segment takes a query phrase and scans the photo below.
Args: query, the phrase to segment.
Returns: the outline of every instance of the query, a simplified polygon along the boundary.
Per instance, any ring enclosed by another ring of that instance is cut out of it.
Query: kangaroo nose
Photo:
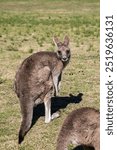
[[[63,59],[66,60],[66,56],[64,56]]]
[[[66,55],[65,57],[62,58],[63,61],[66,61],[67,59]]]

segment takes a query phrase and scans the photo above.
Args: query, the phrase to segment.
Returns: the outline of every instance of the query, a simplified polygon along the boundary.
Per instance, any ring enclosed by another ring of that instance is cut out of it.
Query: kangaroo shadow
[[[68,104],[73,103],[79,103],[82,99],[83,94],[81,93],[80,93],[76,96],[75,96],[71,94],[68,95],[70,96],[58,97],[60,96],[56,97],[52,97],[51,100],[51,110],[52,114],[60,110],[61,109],[62,109],[66,108]],[[41,116],[45,116],[45,110],[44,105],[43,103],[38,105],[34,108],[33,113],[33,118],[31,128],[33,127],[33,126]]]

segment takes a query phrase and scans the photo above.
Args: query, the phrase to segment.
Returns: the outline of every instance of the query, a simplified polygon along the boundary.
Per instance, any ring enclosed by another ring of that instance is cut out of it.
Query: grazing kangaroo
[[[90,146],[95,148],[95,150],[100,150],[99,146],[100,144],[100,116],[99,111],[92,108],[89,108],[85,107],[87,108],[82,108],[75,110],[69,114],[67,118],[65,120],[63,124],[60,132],[58,138],[57,142],[57,146],[56,150],[68,150],[69,143],[70,144],[72,144],[76,146],[82,145],[86,146]]]
[[[54,41],[57,47],[57,52],[49,52],[45,51],[39,52],[33,54],[29,57],[24,60],[16,74],[15,81],[15,91],[20,101],[21,110],[22,116],[22,121],[19,133],[19,144],[23,141],[24,137],[30,128],[31,126],[33,114],[33,109],[34,105],[40,103],[44,102],[45,108],[45,123],[49,123],[53,118],[58,117],[59,114],[54,113],[51,117],[51,98],[53,94],[57,95],[59,91],[59,86],[61,79],[62,72],[65,67],[68,63],[70,59],[71,54],[70,53],[69,43],[69,39],[66,35],[63,43],[59,41],[57,37],[54,37]]]

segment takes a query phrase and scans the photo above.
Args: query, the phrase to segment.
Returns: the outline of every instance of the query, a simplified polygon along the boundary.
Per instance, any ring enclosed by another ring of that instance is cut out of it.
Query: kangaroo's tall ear
[[[62,42],[60,42],[58,38],[54,36],[53,38],[54,44],[58,47],[62,46]]]
[[[64,45],[67,46],[69,45],[69,37],[67,36],[65,36],[64,41]]]

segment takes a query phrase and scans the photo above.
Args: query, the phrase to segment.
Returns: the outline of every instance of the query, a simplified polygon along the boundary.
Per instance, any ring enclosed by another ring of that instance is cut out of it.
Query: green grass
[[[58,133],[65,118],[72,110],[85,106],[91,106],[89,107],[99,108],[99,35],[100,20],[99,15],[99,0],[32,0],[0,0],[0,150],[50,150],[48,149],[55,150]],[[55,120],[48,124],[44,124],[44,117],[40,117],[33,127],[31,129],[26,136],[24,141],[20,147],[17,143],[18,131],[20,126],[21,120],[20,108],[18,99],[15,95],[13,85],[14,81],[14,77],[17,70],[22,61],[32,53],[42,50],[54,51],[55,47],[52,40],[53,36],[56,35],[62,39],[67,34],[70,38],[70,44],[72,56],[71,60],[69,64],[66,68],[63,75],[61,88],[60,93],[61,96],[68,96],[71,92],[71,94],[76,95],[79,93],[83,93],[83,99],[80,103],[76,104],[70,104],[65,108],[61,110],[61,117]]]

